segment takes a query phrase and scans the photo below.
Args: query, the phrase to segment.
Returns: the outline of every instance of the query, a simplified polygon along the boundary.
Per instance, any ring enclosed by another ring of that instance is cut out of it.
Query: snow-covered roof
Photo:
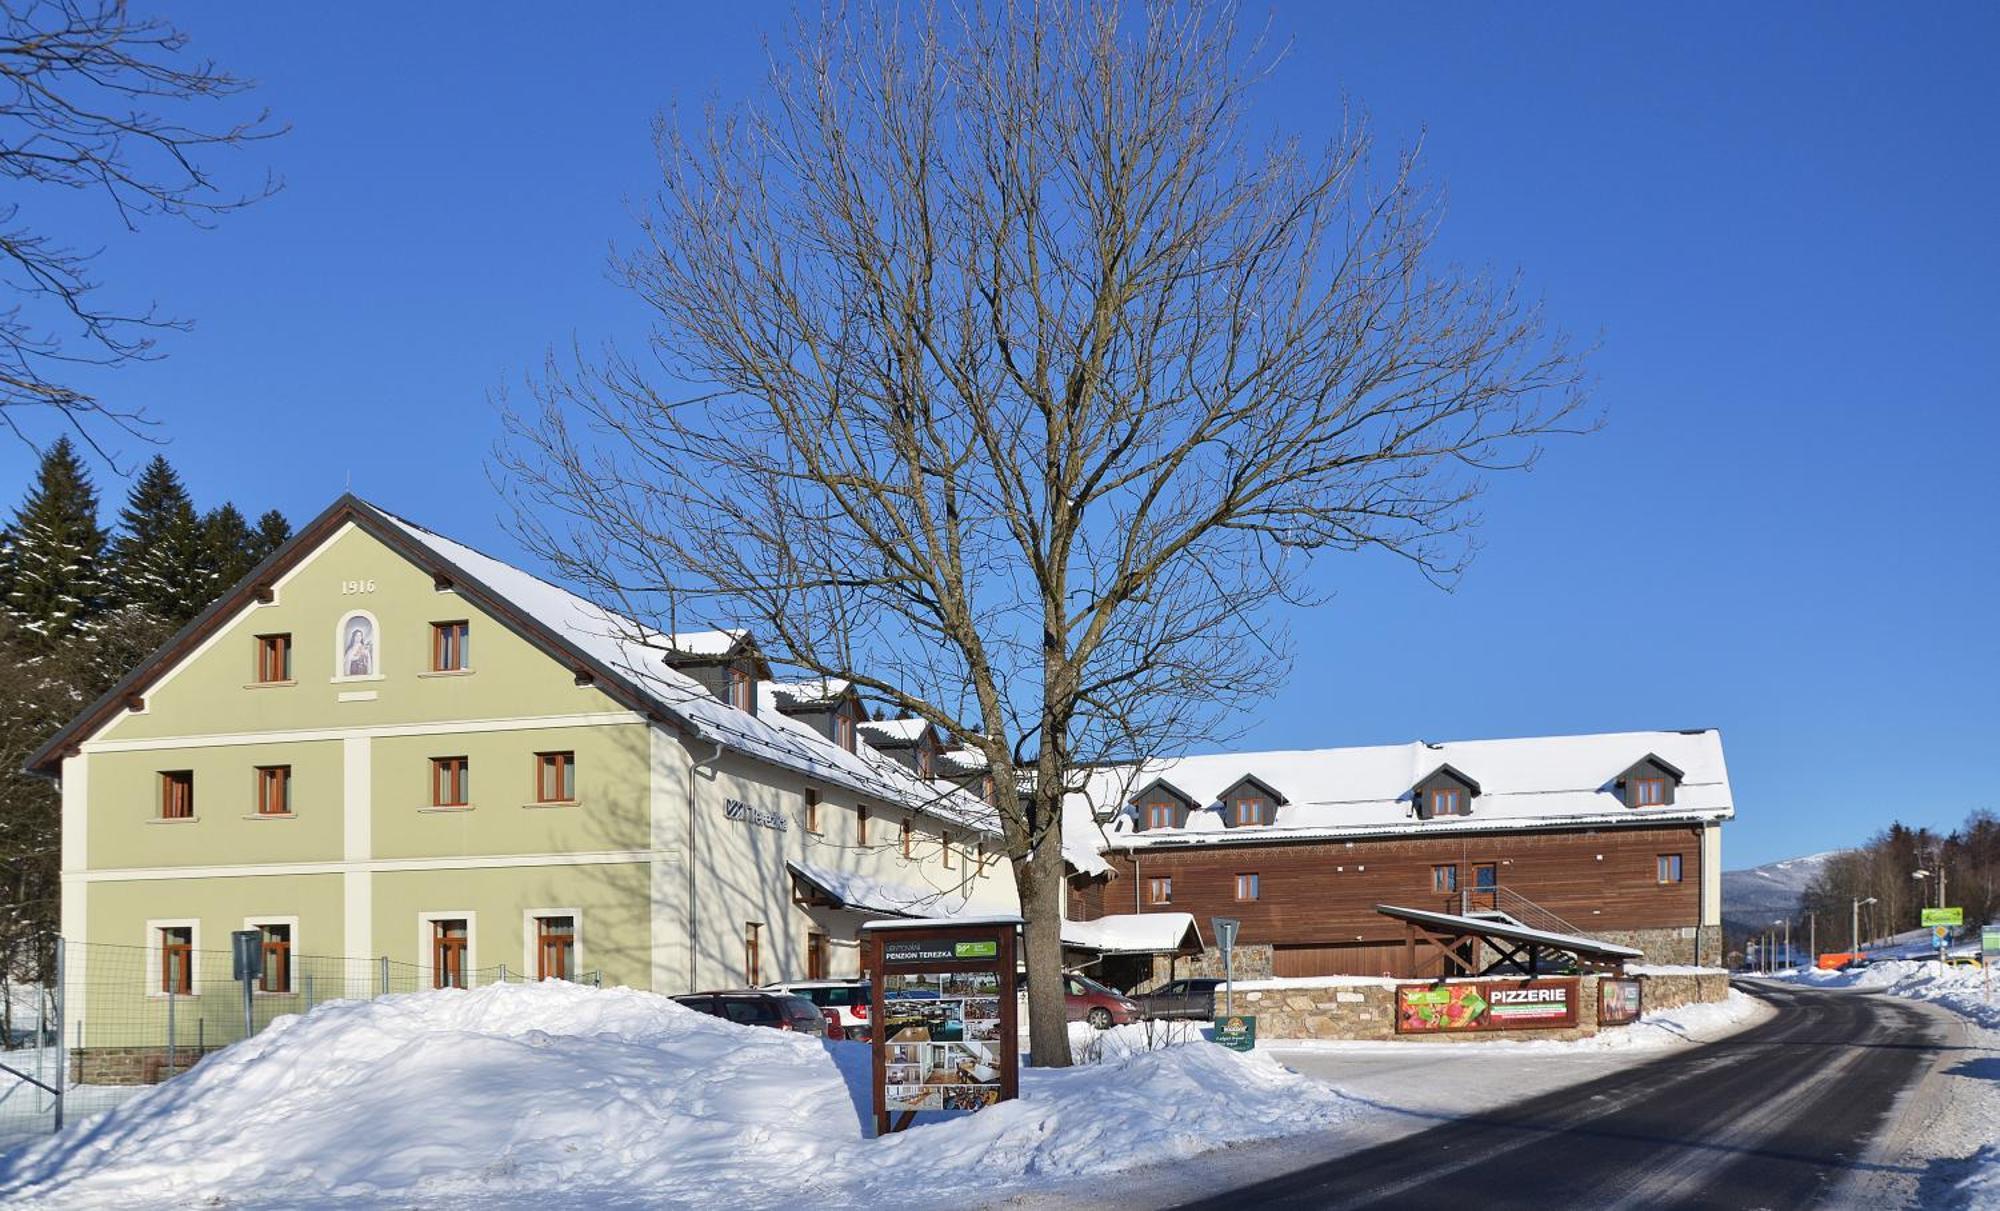
[[[1064,945],[1106,954],[1171,953],[1181,951],[1192,940],[1192,949],[1199,952],[1204,946],[1193,914],[1184,912],[1115,914],[1087,921],[1064,920],[1060,935]]]
[[[1477,917],[1389,905],[1376,905],[1377,912],[1402,920],[1442,927],[1452,932],[1486,936],[1568,951],[1582,958],[1596,956],[1620,959],[1644,958],[1643,951],[1606,942],[1600,939],[1541,930],[1484,917]]]
[[[900,746],[914,744],[930,726],[927,721],[916,718],[867,721],[859,725],[863,732],[878,742]]]
[[[1416,833],[1429,835],[1557,826],[1610,827],[1628,824],[1727,820],[1735,814],[1719,732],[1708,730],[1656,731],[1205,755],[1094,770],[1082,792],[1070,795],[1065,812],[1065,842],[1117,849],[1167,845],[1246,843]],[[1420,819],[1411,792],[1417,783],[1444,765],[1461,772],[1481,787],[1468,815]],[[1633,808],[1625,805],[1615,779],[1650,753],[1685,771],[1672,805]],[[1249,773],[1287,797],[1266,825],[1226,826],[1218,797]],[[1135,793],[1164,779],[1198,805],[1183,828],[1139,830],[1130,805]]]
[[[772,682],[770,688],[783,706],[795,708],[832,705],[846,695],[852,685],[848,680],[837,678],[819,678],[786,682]]]
[[[853,753],[779,711],[769,685],[762,685],[755,713],[738,710],[668,663],[664,636],[525,571],[371,505],[388,522],[565,641],[610,669],[702,740],[913,810],[986,832],[997,829],[997,815],[992,807],[948,782],[923,780],[895,761],[858,742]],[[686,652],[688,635],[673,636],[677,654]],[[741,636],[742,632],[716,631],[703,636]],[[700,640],[711,651],[721,640]]]
[[[661,647],[664,654],[672,659],[717,659],[727,656],[748,638],[750,632],[741,628],[688,632],[676,632],[662,637]]]
[[[956,921],[964,919],[971,908],[967,886],[956,886],[949,888],[919,887],[798,860],[788,860],[786,865],[792,874],[838,902],[837,907],[898,917],[917,917]]]

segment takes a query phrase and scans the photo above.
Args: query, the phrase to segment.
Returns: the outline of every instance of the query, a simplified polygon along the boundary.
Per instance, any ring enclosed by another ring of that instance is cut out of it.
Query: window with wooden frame
[[[1662,806],[1666,804],[1666,779],[1657,777],[1632,779],[1630,790],[1630,804],[1635,807]]]
[[[463,620],[432,623],[432,659],[431,672],[461,672],[469,670],[469,623]]]
[[[900,821],[900,854],[905,859],[913,858],[914,844],[914,833],[912,821],[906,816]]]
[[[1155,876],[1147,878],[1147,901],[1151,904],[1167,904],[1172,902],[1172,880],[1170,876]]]
[[[839,746],[847,751],[852,752],[856,751],[856,721],[844,706],[834,716],[834,737]]]
[[[437,919],[432,921],[432,963],[434,988],[467,988],[467,971],[469,932],[469,922],[465,919]]]
[[[292,656],[292,642],[290,633],[261,635],[256,637],[256,682],[263,684],[286,683],[293,681]]]
[[[804,827],[806,832],[816,834],[820,833],[820,795],[816,788],[807,788],[804,793]]]
[[[163,819],[193,819],[195,814],[194,799],[194,775],[191,770],[162,771],[160,775],[160,787],[159,816]]]
[[[291,993],[292,926],[287,922],[256,925],[260,933],[263,966],[258,985],[258,990],[267,993]]]
[[[1267,822],[1265,812],[1266,802],[1261,796],[1241,796],[1234,801],[1233,824],[1238,826],[1251,825],[1261,825]]]
[[[823,980],[829,978],[829,942],[827,934],[817,931],[808,931],[806,948],[807,966],[806,979],[811,980]]]
[[[292,815],[292,803],[290,795],[291,767],[287,765],[275,766],[261,766],[256,768],[256,810],[259,815]]]
[[[462,756],[431,758],[432,807],[463,807],[469,805],[469,758]]]
[[[1235,878],[1235,900],[1240,901],[1257,901],[1260,897],[1260,876],[1256,873],[1238,873]]]
[[[865,847],[869,842],[869,832],[870,812],[866,805],[857,805],[856,812],[856,845]]]
[[[761,983],[761,934],[762,924],[758,922],[746,922],[744,945],[744,972],[745,986],[754,988]]]
[[[1497,889],[1497,865],[1493,863],[1482,863],[1474,866],[1474,890],[1482,892],[1491,892]]]
[[[737,709],[749,713],[754,713],[754,681],[750,671],[741,666],[732,665],[727,668],[726,675],[728,702]]]
[[[1454,864],[1432,865],[1432,889],[1434,893],[1445,894],[1455,893],[1458,888],[1458,867]]]
[[[159,928],[160,980],[159,991],[169,995],[192,996],[193,926],[172,926]]]
[[[1683,881],[1683,855],[1676,853],[1658,855],[1656,861],[1656,879],[1659,884],[1676,884]]]
[[[1172,828],[1175,823],[1176,812],[1174,803],[1166,800],[1155,800],[1144,804],[1145,827],[1149,829]]]
[[[536,968],[538,980],[573,980],[575,975],[575,919],[569,916],[535,917],[536,937]]]
[[[1464,790],[1456,786],[1439,786],[1431,789],[1428,793],[1429,815],[1433,817],[1456,816],[1466,814],[1466,799]]]
[[[575,773],[576,764],[574,751],[536,753],[536,803],[572,803],[576,801]]]

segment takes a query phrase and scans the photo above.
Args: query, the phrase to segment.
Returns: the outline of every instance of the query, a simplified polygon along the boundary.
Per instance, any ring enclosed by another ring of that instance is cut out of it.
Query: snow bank
[[[1795,973],[1781,973],[1773,978],[1832,988],[1857,988],[1882,991],[1891,995],[1933,1002],[1990,1029],[2000,1029],[2000,987],[1995,988],[1991,1003],[1986,998],[1986,974],[1976,968],[1943,965],[1934,960],[1890,960],[1847,971],[1806,970]],[[2000,986],[2000,973],[1996,973],[1995,984]]]
[[[877,1140],[868,1139],[868,1049],[724,1022],[648,993],[543,983],[327,1003],[212,1056],[192,1071],[58,1137],[0,1156],[0,1201],[51,1207],[130,1208],[196,1204],[286,1209],[337,1200],[347,1207],[467,1207],[484,1204],[603,1208],[617,1205],[738,1207],[908,1205],[1176,1158],[1237,1141],[1327,1126],[1350,1114],[1353,1102],[1267,1058],[1203,1044],[1155,1051],[1125,1049],[1088,1068],[1024,1072],[1022,1100]]]

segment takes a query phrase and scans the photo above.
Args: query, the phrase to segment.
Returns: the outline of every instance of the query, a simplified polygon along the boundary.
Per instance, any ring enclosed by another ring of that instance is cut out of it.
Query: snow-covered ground
[[[1869,966],[1847,971],[1805,970],[1783,973],[1773,978],[1820,987],[1870,989],[1901,997],[1932,1002],[1961,1015],[1988,1029],[2000,1029],[2000,986],[1988,989],[1986,973],[1982,969],[1944,965],[1929,959],[1898,959],[1874,962]]]
[[[1139,1027],[1096,1040],[1097,1062],[1066,1070],[1023,1072],[1021,1100],[876,1140],[869,1138],[868,1048],[720,1022],[648,993],[536,983],[327,1003],[210,1057],[199,1067],[57,1137],[0,1155],[0,1203],[117,1209],[195,1205],[277,1209],[336,1202],[345,1207],[898,1206],[964,1201],[1180,1157],[1246,1140],[1335,1127],[1360,1113],[1355,1102],[1259,1053],[1244,1055],[1208,1044],[1152,1049]]]

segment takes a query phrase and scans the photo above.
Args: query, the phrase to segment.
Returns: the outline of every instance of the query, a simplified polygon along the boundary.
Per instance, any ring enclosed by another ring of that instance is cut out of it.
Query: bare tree
[[[1034,1060],[1069,1062],[1059,979],[1063,805],[1091,764],[1182,751],[1283,677],[1288,646],[1274,607],[1316,602],[1308,565],[1322,551],[1384,550],[1447,582],[1468,557],[1468,508],[1484,471],[1526,465],[1541,434],[1578,427],[1579,364],[1507,287],[1430,263],[1437,204],[1416,182],[1414,153],[1376,170],[1365,125],[1352,120],[1319,152],[1284,138],[1253,148],[1251,100],[1281,55],[1219,7],[1059,1],[802,21],[772,74],[769,103],[714,112],[691,134],[663,119],[657,132],[664,184],[644,223],[645,243],[615,263],[658,320],[648,359],[552,361],[498,457],[526,537],[573,580],[666,627],[749,622],[779,662],[851,680],[879,704],[921,717],[986,759],[1024,916]]]
[[[230,97],[250,86],[208,61],[189,58],[186,35],[165,20],[131,15],[122,0],[0,0],[0,83],[0,174],[16,188],[0,209],[0,287],[13,297],[0,311],[0,420],[23,441],[23,410],[52,409],[94,447],[106,425],[133,434],[149,423],[141,406],[108,401],[71,381],[77,364],[112,365],[154,357],[157,332],[186,326],[149,308],[128,311],[99,300],[93,252],[75,247],[26,218],[24,198],[96,194],[129,231],[148,218],[164,217],[201,223],[267,195],[277,187],[268,176],[260,189],[239,193],[219,185],[210,167],[213,152],[281,133],[262,112],[248,119],[189,125],[169,116],[192,103]]]

